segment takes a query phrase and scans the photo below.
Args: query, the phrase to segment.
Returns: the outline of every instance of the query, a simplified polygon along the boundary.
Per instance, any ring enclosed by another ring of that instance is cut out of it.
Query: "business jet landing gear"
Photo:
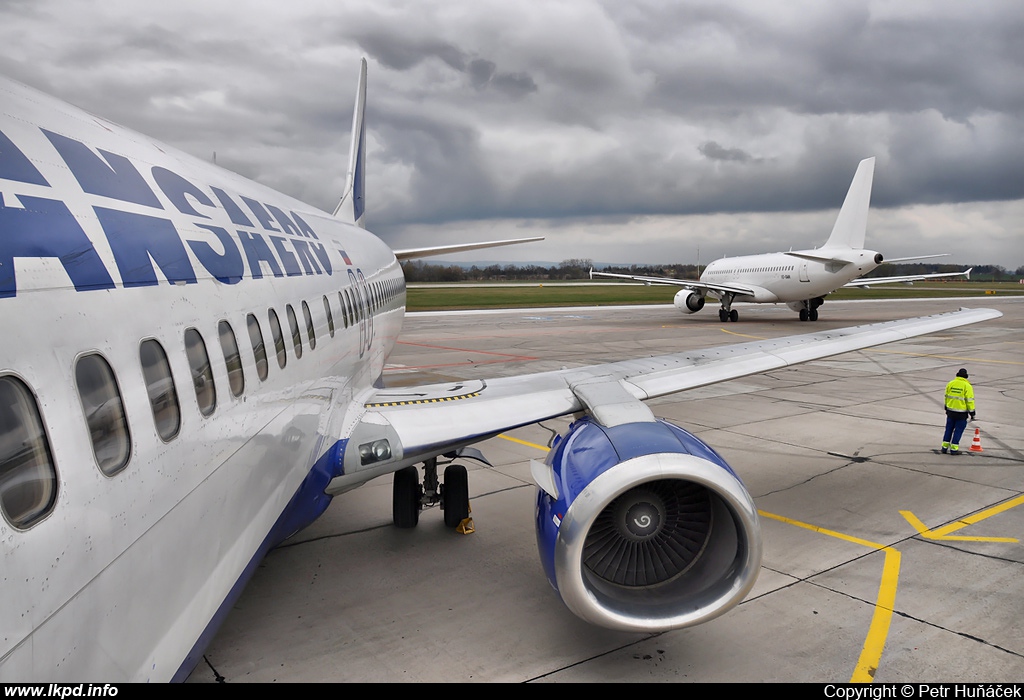
[[[474,531],[470,512],[467,468],[450,462],[444,471],[444,484],[439,484],[437,470],[437,457],[426,460],[423,465],[424,479],[420,485],[418,469],[412,466],[396,471],[393,478],[393,523],[397,528],[408,529],[417,527],[420,511],[424,508],[440,504],[443,511],[445,524],[463,534],[468,534]]]

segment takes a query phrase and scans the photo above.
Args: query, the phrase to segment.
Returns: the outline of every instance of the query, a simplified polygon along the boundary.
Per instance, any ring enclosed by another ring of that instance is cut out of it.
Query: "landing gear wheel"
[[[807,309],[803,308],[805,309],[800,309],[799,314],[799,318],[801,322],[805,322],[807,321],[809,316],[808,313]]]
[[[738,311],[734,309],[729,312],[729,320],[732,322],[737,322],[738,320]]]
[[[393,484],[393,524],[397,527],[403,529],[410,529],[416,527],[420,511],[422,491],[419,481],[419,475],[416,467],[410,466],[394,473]]]
[[[722,307],[719,311],[719,317],[721,322],[727,322],[729,318],[729,313]]]
[[[444,512],[445,526],[455,528],[464,520],[469,517],[469,504],[468,477],[466,468],[461,465],[449,465],[444,472],[444,481],[441,493],[442,497],[441,506]]]
[[[818,313],[817,309],[813,308],[808,312],[808,317],[811,322],[818,321]]]

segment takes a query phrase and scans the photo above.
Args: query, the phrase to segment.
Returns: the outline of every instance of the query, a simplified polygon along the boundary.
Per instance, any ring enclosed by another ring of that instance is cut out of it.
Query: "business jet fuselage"
[[[0,80],[0,535],[0,682],[182,679],[188,674],[267,550],[320,515],[333,495],[394,472],[394,521],[412,527],[424,505],[441,503],[446,525],[463,526],[469,513],[465,466],[449,465],[439,486],[437,458],[521,425],[561,415],[584,414],[556,443],[545,463],[536,463],[539,554],[552,585],[571,611],[604,627],[650,632],[677,628],[713,618],[736,606],[755,583],[761,550],[756,508],[735,474],[713,450],[682,429],[655,418],[643,399],[998,316],[998,312],[976,310],[711,350],[519,376],[391,390],[380,385],[385,359],[400,330],[406,297],[399,259],[460,248],[452,245],[394,252],[362,227],[365,61],[353,123],[353,145],[345,194],[333,216],[11,81]],[[649,567],[621,566],[602,546],[640,548]],[[603,522],[597,550],[591,535]]]

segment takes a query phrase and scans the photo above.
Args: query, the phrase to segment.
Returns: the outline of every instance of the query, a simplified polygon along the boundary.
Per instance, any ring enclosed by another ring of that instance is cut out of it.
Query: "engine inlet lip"
[[[564,602],[576,615],[593,624],[611,629],[648,632],[675,629],[700,623],[718,616],[738,604],[754,585],[760,568],[762,551],[759,522],[755,505],[739,479],[721,466],[696,456],[679,453],[661,453],[641,456],[621,463],[601,474],[576,497],[562,520],[554,554],[557,587]],[[738,575],[726,593],[709,606],[692,606],[673,616],[647,619],[602,601],[588,586],[583,554],[587,533],[596,516],[620,495],[644,483],[663,479],[683,479],[710,489],[729,509],[741,530],[752,535],[743,553],[743,560],[737,563]]]

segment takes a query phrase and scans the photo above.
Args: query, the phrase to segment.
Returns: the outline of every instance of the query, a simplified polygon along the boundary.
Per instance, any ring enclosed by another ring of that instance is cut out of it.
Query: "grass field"
[[[670,304],[677,289],[666,285],[574,284],[534,282],[507,286],[473,286],[469,285],[445,286],[418,285],[409,289],[407,296],[407,310],[412,311],[565,306],[653,304]],[[960,282],[928,283],[922,282],[915,285],[892,285],[869,289],[840,290],[828,296],[831,300],[859,299],[991,296],[1024,295],[1024,285],[1011,283]]]

